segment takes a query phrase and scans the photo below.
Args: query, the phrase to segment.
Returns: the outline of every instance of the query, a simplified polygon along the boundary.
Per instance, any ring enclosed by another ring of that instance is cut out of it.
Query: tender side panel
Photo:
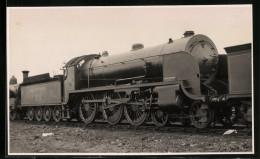
[[[61,102],[61,81],[49,81],[51,82],[39,83],[40,84],[26,85],[21,87],[21,105],[24,106],[32,106],[47,105],[51,105],[60,104]]]

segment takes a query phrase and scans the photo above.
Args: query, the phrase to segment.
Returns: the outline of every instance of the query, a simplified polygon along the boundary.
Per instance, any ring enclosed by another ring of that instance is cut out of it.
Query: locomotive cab
[[[81,66],[85,63],[89,62],[95,59],[98,55],[94,54],[90,54],[92,55],[86,55],[74,58],[69,61],[65,66],[65,70],[64,77],[65,75],[64,84],[64,101],[67,102],[69,98],[69,92],[84,88],[88,88],[89,86],[88,80],[87,79],[83,80],[80,77],[80,72]]]

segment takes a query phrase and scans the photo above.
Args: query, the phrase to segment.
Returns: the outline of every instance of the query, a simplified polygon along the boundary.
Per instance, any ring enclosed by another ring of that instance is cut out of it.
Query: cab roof
[[[69,61],[65,66],[65,67],[74,66],[78,64],[80,63],[78,62],[82,62],[80,61],[85,60],[86,61],[95,57],[99,55],[96,54],[92,54],[88,55],[85,55],[77,57],[74,58]]]

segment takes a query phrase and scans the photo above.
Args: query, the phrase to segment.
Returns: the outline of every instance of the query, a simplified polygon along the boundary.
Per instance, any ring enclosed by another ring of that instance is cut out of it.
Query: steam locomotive
[[[198,128],[204,128],[218,122],[226,126],[230,126],[236,123],[250,124],[252,120],[251,46],[251,44],[247,44],[225,48],[227,54],[219,54],[213,41],[206,36],[201,34],[195,35],[193,31],[186,31],[183,38],[174,40],[170,39],[165,43],[154,47],[146,48],[141,44],[138,43],[133,45],[131,51],[117,55],[109,56],[107,50],[101,54],[95,54],[85,55],[71,59],[65,66],[63,75],[57,75],[51,78],[48,73],[35,76],[28,77],[29,71],[23,71],[24,78],[22,84],[16,84],[14,77],[10,81],[9,93],[10,97],[10,119],[27,117],[30,121],[35,120],[40,121],[42,120],[49,121],[53,119],[57,122],[64,119],[68,120],[75,118],[88,124],[93,122],[97,119],[103,119],[108,123],[113,125],[120,123],[124,118],[132,125],[138,126],[150,121],[159,127],[164,126],[170,122],[180,122],[185,125],[191,124]]]

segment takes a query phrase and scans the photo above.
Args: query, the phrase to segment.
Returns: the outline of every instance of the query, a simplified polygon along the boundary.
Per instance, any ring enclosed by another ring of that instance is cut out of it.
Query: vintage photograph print
[[[8,155],[167,155],[232,154],[254,154],[254,113],[253,52],[252,5],[209,5],[183,6],[142,6],[78,7],[7,7],[7,94],[9,98],[8,103]]]

